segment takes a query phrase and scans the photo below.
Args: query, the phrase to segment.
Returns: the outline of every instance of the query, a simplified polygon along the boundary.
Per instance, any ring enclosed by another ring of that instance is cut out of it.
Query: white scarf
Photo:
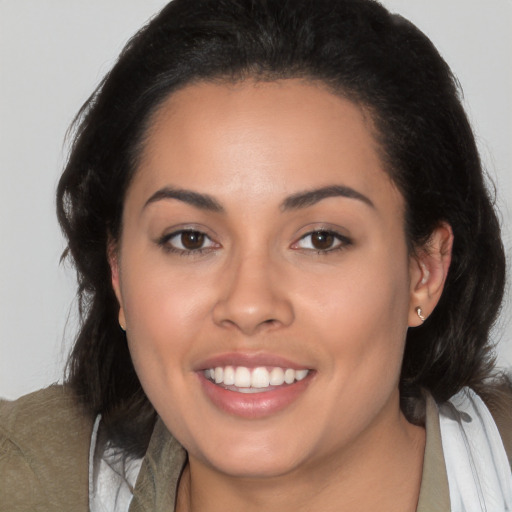
[[[478,395],[468,388],[464,388],[446,403],[438,405],[443,449],[448,479],[452,512],[512,512],[512,477],[511,470],[501,437],[489,411]]]
[[[470,388],[464,388],[446,403],[438,405],[443,449],[448,479],[452,512],[512,512],[512,476],[506,453],[499,432],[489,411],[481,399]],[[89,499],[91,512],[127,512],[132,498],[132,492],[143,459],[137,459],[126,462],[108,444],[102,454],[96,454],[97,435],[101,417],[97,416],[91,440],[89,467]]]

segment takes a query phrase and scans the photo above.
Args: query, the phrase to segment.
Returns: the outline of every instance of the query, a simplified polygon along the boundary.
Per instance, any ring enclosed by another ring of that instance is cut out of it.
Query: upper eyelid
[[[309,229],[305,232],[296,238],[296,242],[297,241],[303,238],[319,232],[323,232],[332,234],[337,237],[343,240],[351,241],[351,237],[349,235],[342,232],[338,229],[333,228],[329,227],[324,227],[320,226],[322,227],[317,227]]]
[[[202,225],[186,224],[175,226],[165,229],[162,235],[158,237],[159,239],[170,238],[179,234],[186,232],[197,232],[203,234],[210,239],[214,240],[218,237],[216,233],[212,230]]]
[[[160,244],[166,244],[173,238],[187,232],[195,232],[203,234],[208,240],[219,247],[223,245],[217,240],[218,236],[205,226],[184,225],[179,227],[176,226],[159,237],[155,241]],[[353,243],[352,237],[341,230],[333,227],[322,225],[313,226],[311,225],[307,227],[307,231],[295,237],[293,242],[291,244],[292,247],[298,244],[300,240],[319,232],[324,232],[332,234],[335,237],[344,245],[349,245]]]
[[[204,235],[209,238],[212,238],[204,231],[199,229],[191,228],[183,228],[179,229],[176,229],[169,232],[165,235],[163,235],[171,238],[180,234],[185,233],[199,233]]]
[[[307,237],[319,232],[329,233],[336,237],[340,242],[339,246],[337,246],[331,249],[327,249],[324,251],[319,250],[319,252],[324,252],[326,253],[344,247],[354,244],[352,238],[342,233],[335,229],[329,228],[316,228],[318,229],[313,229],[303,234],[294,241],[291,245],[292,249],[293,247],[298,245],[300,241],[305,239]],[[298,250],[303,248],[297,247]],[[314,250],[312,249],[304,249],[307,250]]]
[[[315,228],[310,230],[301,236],[305,236],[320,232],[323,232],[330,233],[337,236],[347,238],[347,235],[346,235],[342,233],[338,230],[331,228],[326,228],[320,227],[322,228]]]
[[[203,235],[207,239],[215,243],[217,243],[209,234],[201,230],[197,229],[187,228],[182,228],[184,229],[175,230],[168,233],[163,236],[159,239],[168,241],[184,233],[199,233]]]
[[[222,246],[202,230],[187,228],[173,230],[155,240],[155,243],[166,252],[184,256],[197,256],[204,253],[214,251]],[[188,249],[185,247],[182,248],[171,243],[172,239],[188,232],[204,234],[207,245],[194,249]]]

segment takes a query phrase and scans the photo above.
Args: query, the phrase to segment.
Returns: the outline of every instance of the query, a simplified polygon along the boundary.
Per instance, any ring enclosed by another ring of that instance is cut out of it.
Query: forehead
[[[220,198],[232,198],[234,194],[244,194],[247,199],[271,199],[270,192],[279,193],[283,196],[302,190],[337,184],[351,187],[366,195],[377,195],[385,189],[401,203],[401,198],[385,170],[380,158],[371,118],[360,106],[340,96],[333,94],[321,85],[296,79],[289,79],[274,82],[204,83],[190,85],[170,96],[154,115],[147,134],[135,183],[143,187],[147,196],[162,186],[176,186],[208,193]]]

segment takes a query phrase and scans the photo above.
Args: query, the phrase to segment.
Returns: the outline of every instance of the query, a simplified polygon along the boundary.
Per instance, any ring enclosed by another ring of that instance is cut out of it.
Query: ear
[[[118,302],[120,306],[119,315],[118,321],[121,329],[126,330],[126,320],[123,307],[122,306],[122,299],[120,285],[119,251],[116,245],[113,241],[109,241],[107,251],[107,255],[109,264],[111,271],[111,281],[114,292],[117,298]]]
[[[410,296],[409,327],[420,326],[423,322],[420,315],[425,319],[431,314],[440,299],[448,273],[451,260],[453,241],[453,231],[449,224],[442,222],[433,232],[425,245],[416,249],[415,253],[410,257]]]

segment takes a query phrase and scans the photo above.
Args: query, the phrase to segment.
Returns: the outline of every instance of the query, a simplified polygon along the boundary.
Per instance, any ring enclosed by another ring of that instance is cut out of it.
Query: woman
[[[488,337],[502,298],[505,263],[497,219],[484,183],[477,150],[450,71],[428,39],[406,20],[390,14],[374,1],[175,0],[129,42],[118,62],[78,115],[74,146],[57,191],[58,213],[78,275],[83,322],[71,357],[67,384],[2,406],[5,456],[10,472],[1,490],[11,508],[122,510],[421,510],[505,510],[512,505],[511,477],[505,449],[511,423],[504,409],[509,392],[493,382]]]

